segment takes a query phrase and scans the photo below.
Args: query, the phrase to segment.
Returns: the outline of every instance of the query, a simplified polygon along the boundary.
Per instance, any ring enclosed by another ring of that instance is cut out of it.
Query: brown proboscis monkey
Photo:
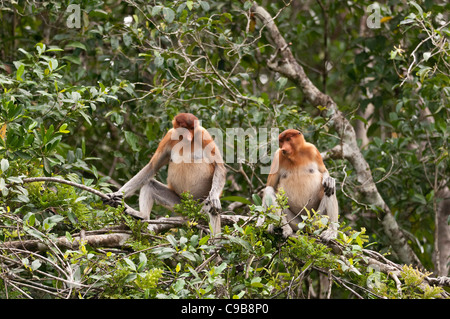
[[[221,232],[220,212],[221,208],[220,197],[225,184],[226,172],[221,154],[210,134],[200,125],[197,117],[189,113],[179,113],[172,121],[173,126],[161,140],[156,151],[148,164],[116,192],[108,194],[111,202],[118,202],[140,188],[139,201],[139,212],[134,211],[134,215],[145,220],[149,218],[154,203],[161,205],[173,211],[174,205],[181,203],[180,195],[184,192],[189,192],[195,200],[204,198],[202,211],[208,214],[212,230],[214,236]],[[166,164],[168,164],[167,186],[154,179],[155,174]]]
[[[305,209],[313,210],[329,217],[331,222],[329,228],[322,233],[321,237],[328,240],[336,237],[337,233],[336,224],[338,220],[338,204],[336,196],[336,192],[335,179],[330,176],[324,164],[319,151],[313,144],[306,142],[303,135],[300,131],[293,129],[287,129],[279,135],[279,147],[274,156],[264,192],[263,203],[265,206],[276,205],[276,193],[279,189],[283,189],[288,200],[288,208],[282,211],[277,208],[276,213],[281,216],[283,237],[289,237],[293,232],[298,230],[298,223],[302,221],[300,215],[306,213]],[[256,225],[261,225],[264,219],[260,218]]]

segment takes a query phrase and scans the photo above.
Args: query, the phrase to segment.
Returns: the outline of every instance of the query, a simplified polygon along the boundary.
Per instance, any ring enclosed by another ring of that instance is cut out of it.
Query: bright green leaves
[[[175,17],[175,13],[171,8],[165,7],[162,10],[163,16],[167,23],[172,23],[174,21]]]
[[[24,64],[20,64],[17,70],[16,77],[17,80],[19,81],[23,81],[22,76],[24,74],[25,68]]]
[[[125,139],[126,141],[134,152],[136,152],[140,151],[139,142],[138,138],[134,133],[129,131],[125,131]]]

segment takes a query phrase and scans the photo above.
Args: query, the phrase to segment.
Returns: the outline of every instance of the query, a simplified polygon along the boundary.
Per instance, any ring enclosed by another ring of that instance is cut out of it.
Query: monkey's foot
[[[337,230],[329,228],[320,234],[320,238],[325,241],[329,241],[333,239],[336,239],[337,235]]]
[[[280,227],[274,227],[274,225],[272,224],[270,224],[267,229],[270,234],[279,234],[281,229],[281,235],[286,239],[293,235],[294,233],[293,229],[288,225],[284,225]]]
[[[324,178],[323,182],[324,192],[327,197],[328,197],[332,196],[335,192],[335,179],[329,176],[325,178]]]
[[[142,216],[142,214],[138,211],[125,204],[124,211],[122,212],[138,220],[145,220],[149,218],[147,217]]]
[[[105,195],[109,198],[102,198],[103,203],[105,204],[116,208],[122,204],[123,194],[118,192],[112,192],[114,193],[109,193]]]
[[[203,203],[202,212],[205,213],[210,213],[214,215],[216,215],[220,213],[222,208],[221,206],[220,199],[218,198],[210,198],[208,197]]]

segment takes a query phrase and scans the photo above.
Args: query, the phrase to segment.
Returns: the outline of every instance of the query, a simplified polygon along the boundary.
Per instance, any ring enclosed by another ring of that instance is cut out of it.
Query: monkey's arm
[[[275,153],[271,166],[269,174],[264,192],[263,199],[263,206],[268,207],[272,205],[276,206],[275,195],[280,177],[279,170],[280,166],[279,159],[280,161],[279,154],[280,150],[278,149]]]
[[[223,163],[217,163],[216,161],[214,172],[211,189],[207,198],[203,203],[202,211],[207,214],[208,214],[212,231],[212,236],[214,237],[221,232],[221,224],[220,213],[221,209],[220,196],[224,187],[226,178],[226,170]]]
[[[311,144],[313,146],[312,153],[313,151],[312,159],[317,163],[319,172],[322,173],[321,182],[323,189],[323,195],[320,202],[318,209],[320,213],[328,216],[331,222],[328,229],[324,231],[321,235],[322,239],[329,240],[337,237],[337,232],[338,212],[338,204],[337,200],[336,193],[335,179],[331,177],[324,163],[319,151],[315,146]]]
[[[170,151],[167,155],[165,151],[164,153],[155,153],[150,162],[140,171],[131,179],[119,189],[118,193],[122,193],[125,197],[129,195],[138,189],[139,189],[145,184],[149,182],[151,178],[153,178],[160,168],[168,163],[170,158]]]
[[[330,219],[331,223],[328,229],[321,234],[321,237],[326,240],[333,239],[337,237],[337,227],[336,223],[338,222],[338,203],[336,195],[336,186],[335,179],[331,177],[328,171],[325,166],[318,150],[317,151],[318,156],[317,161],[319,166],[319,170],[322,174],[322,183],[324,194],[319,205],[318,210],[322,213],[326,214]]]
[[[109,198],[109,204],[113,206],[117,206],[124,196],[128,196],[138,189],[140,188],[154,176],[160,168],[169,162],[171,153],[171,129],[164,137],[161,141],[155,153],[148,164],[142,169],[132,178],[126,183],[117,191],[112,193],[106,194]]]
[[[276,198],[276,189],[277,189],[280,177],[280,161],[279,154],[280,150],[277,150],[274,156],[264,192],[262,201],[265,208],[272,206],[274,207],[274,213],[281,217],[281,224],[282,234],[284,238],[287,238],[293,234],[293,230],[287,221],[285,216],[289,209],[282,212],[277,203]],[[265,219],[264,215],[260,215],[257,220],[256,225],[257,227],[261,227],[264,223]],[[268,233],[274,233],[274,228],[272,223],[268,228]]]
[[[274,158],[273,158],[269,174],[266,185],[267,187],[271,187],[275,190],[276,190],[279,182],[280,176],[280,159],[279,155],[280,151],[279,148],[275,153]]]
[[[336,188],[336,183],[334,178],[330,176],[327,170],[323,173],[322,174],[322,185],[324,189],[324,196],[329,197],[333,196],[335,194]]]
[[[208,196],[207,201],[208,199],[211,203],[212,207],[216,209],[221,209],[220,199],[219,199],[223,189],[225,185],[226,177],[226,171],[225,166],[221,163],[217,163],[216,161],[215,165],[214,174],[213,176],[211,189]]]
[[[326,167],[320,154],[320,153],[316,147],[315,149],[315,160],[318,166],[319,171],[322,175],[322,185],[324,190],[324,194],[326,197],[330,197],[334,195],[335,193],[335,179],[331,177]]]

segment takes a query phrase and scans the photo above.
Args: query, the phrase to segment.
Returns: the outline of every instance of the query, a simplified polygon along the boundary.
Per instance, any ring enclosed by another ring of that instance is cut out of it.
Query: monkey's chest
[[[206,198],[208,195],[211,188],[214,169],[212,165],[207,163],[179,163],[169,162],[167,182],[169,187],[179,195],[184,192],[189,192],[193,195],[194,199]]]
[[[291,211],[295,214],[301,211],[305,207],[310,210],[313,209],[317,210],[317,209],[323,196],[322,175],[318,170],[316,166],[307,166],[303,167],[300,167],[292,171],[280,170],[280,178],[278,186],[278,189],[283,188],[288,199],[288,204]]]

